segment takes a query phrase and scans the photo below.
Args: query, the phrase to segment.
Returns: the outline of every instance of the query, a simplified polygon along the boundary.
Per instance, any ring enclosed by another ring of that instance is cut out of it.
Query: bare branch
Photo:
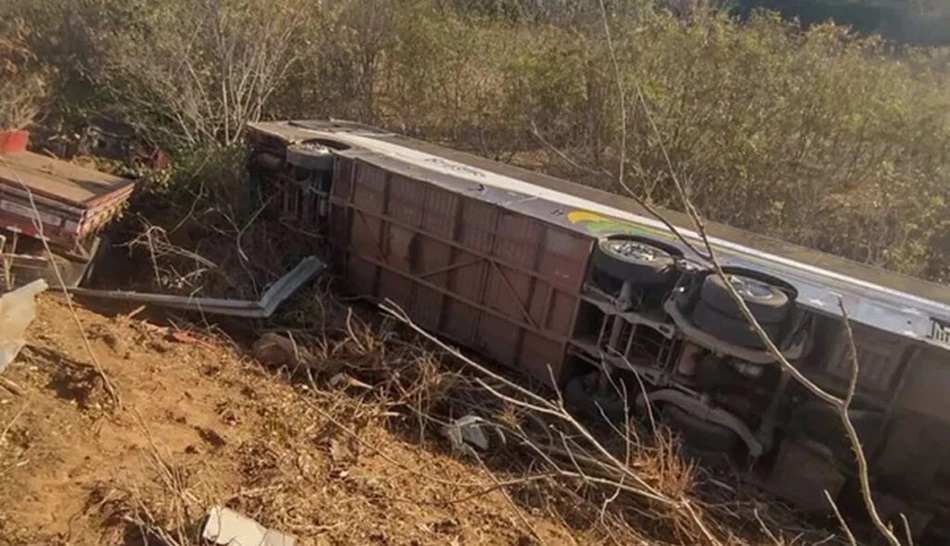
[[[847,523],[844,519],[837,505],[827,490],[825,490],[824,494],[832,508],[837,519],[843,531],[846,535],[849,541],[852,546],[858,546],[857,540]]]
[[[618,184],[635,200],[655,218],[661,222],[685,245],[698,256],[705,259],[710,259],[710,255],[700,251],[694,244],[681,234],[679,230],[645,198],[641,197],[628,186],[625,177],[626,151],[627,145],[627,126],[628,114],[626,106],[626,92],[619,64],[613,42],[608,17],[605,0],[600,0],[601,14],[609,56],[616,80],[621,121],[620,156],[617,177]],[[683,189],[674,173],[673,179],[679,190]],[[637,85],[638,95],[643,104],[643,96],[639,86]],[[673,174],[672,164],[667,154],[666,159]],[[647,115],[652,125],[652,119],[647,111]]]

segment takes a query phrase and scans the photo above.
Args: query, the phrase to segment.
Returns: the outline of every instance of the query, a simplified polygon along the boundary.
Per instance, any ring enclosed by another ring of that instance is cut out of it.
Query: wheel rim
[[[752,298],[761,299],[774,297],[775,293],[775,288],[771,285],[767,283],[746,277],[734,275],[729,275],[729,282],[739,295],[745,298]]]
[[[668,256],[668,254],[660,249],[638,241],[617,239],[608,241],[605,245],[607,251],[611,253],[626,259],[630,259],[642,262],[656,262]]]
[[[331,153],[329,147],[314,141],[306,141],[300,143],[295,146],[296,151],[303,153],[317,155],[327,155]]]

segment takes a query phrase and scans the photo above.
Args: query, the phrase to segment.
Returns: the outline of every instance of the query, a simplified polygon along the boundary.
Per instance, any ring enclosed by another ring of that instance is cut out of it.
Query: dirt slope
[[[0,386],[0,544],[179,544],[196,544],[197,527],[207,506],[221,502],[277,529],[299,535],[301,544],[516,544],[589,542],[525,503],[514,504],[498,489],[478,494],[494,484],[477,464],[398,436],[377,422],[370,407],[312,394],[310,388],[290,382],[244,357],[227,344],[174,333],[125,316],[107,317],[81,308],[77,310],[94,354],[118,391],[122,405],[116,410],[63,297],[50,294],[40,297],[38,316],[30,331],[30,344],[4,376],[19,394]],[[355,433],[359,441],[330,422],[331,418]]]

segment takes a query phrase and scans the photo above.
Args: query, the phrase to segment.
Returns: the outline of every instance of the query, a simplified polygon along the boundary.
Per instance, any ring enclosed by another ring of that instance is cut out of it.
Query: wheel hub
[[[636,241],[629,241],[620,240],[616,241],[611,241],[608,245],[609,249],[615,254],[640,261],[649,262],[655,261],[660,257],[657,249]]]

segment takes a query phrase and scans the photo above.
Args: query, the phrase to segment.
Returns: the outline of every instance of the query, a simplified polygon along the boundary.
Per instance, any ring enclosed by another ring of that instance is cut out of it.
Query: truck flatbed
[[[118,216],[134,190],[135,181],[51,157],[25,151],[0,155],[0,236],[3,243],[0,252],[12,270],[14,283],[40,278],[58,279],[50,260],[57,261],[56,267],[69,285],[75,285],[83,279],[101,243],[100,231]],[[42,239],[48,243],[53,256],[38,242]],[[6,279],[8,286],[12,279]]]
[[[12,154],[0,154],[0,184],[21,190],[24,185],[35,195],[83,208],[93,208],[101,201],[114,199],[117,194],[123,194],[132,189],[133,181],[61,160],[29,152]]]

